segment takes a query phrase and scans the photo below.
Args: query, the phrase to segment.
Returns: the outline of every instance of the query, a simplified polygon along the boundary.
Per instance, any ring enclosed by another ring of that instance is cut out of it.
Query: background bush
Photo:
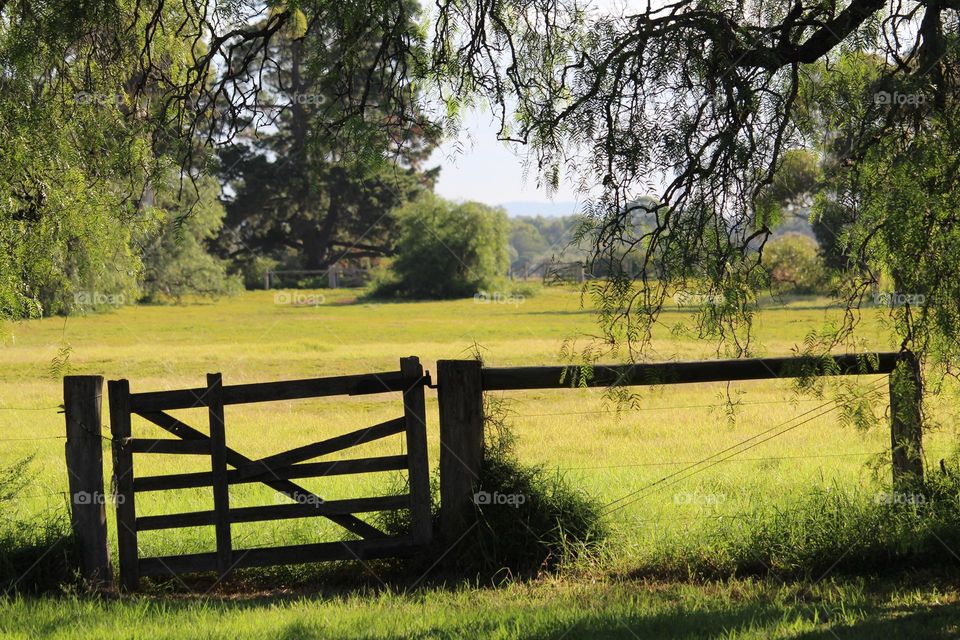
[[[430,194],[426,194],[396,212],[399,231],[396,257],[393,261],[388,276],[379,280],[373,288],[373,295],[379,297],[398,297],[418,299],[439,299],[471,296],[482,290],[493,290],[506,274],[509,264],[508,242],[509,224],[504,210],[473,202],[454,204]]]
[[[818,250],[817,242],[810,237],[797,233],[789,233],[765,243],[763,257],[769,273],[771,288],[778,293],[815,293],[822,292],[828,284],[828,276],[826,268]]]

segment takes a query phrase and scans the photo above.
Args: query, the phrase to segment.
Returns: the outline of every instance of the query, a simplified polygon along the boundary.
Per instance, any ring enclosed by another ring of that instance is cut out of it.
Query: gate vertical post
[[[400,359],[400,366],[406,385],[403,395],[411,506],[411,534],[414,544],[429,544],[433,536],[426,427],[423,369],[419,359],[413,356]]]
[[[94,589],[111,588],[112,580],[108,543],[103,475],[103,457],[101,431],[101,414],[102,376],[65,376],[63,380],[63,392],[66,427],[65,455],[71,501],[71,525],[78,545],[81,575]]]
[[[231,527],[229,509],[229,489],[227,473],[227,463],[222,385],[222,377],[220,373],[209,373],[207,377],[207,387],[206,399],[208,407],[210,438],[210,448],[215,520],[215,532],[218,574],[222,580],[230,571],[233,561]]]
[[[915,354],[909,351],[904,351],[899,355],[897,364],[889,379],[893,484],[896,490],[914,487],[923,480],[922,438],[922,425],[920,409],[922,400],[922,382],[920,364]]]
[[[114,484],[116,491],[117,533],[120,577],[123,588],[128,591],[136,590],[139,583],[139,572],[135,506],[133,484],[133,458],[129,442],[131,438],[131,427],[129,382],[125,379],[108,382],[110,413],[110,425],[113,442]]]
[[[438,388],[440,427],[440,488],[441,498],[440,531],[441,538],[448,544],[459,539],[469,527],[473,507],[474,493],[478,484],[483,452],[483,434],[484,424],[482,378],[482,364],[476,360],[440,360],[438,364]]]

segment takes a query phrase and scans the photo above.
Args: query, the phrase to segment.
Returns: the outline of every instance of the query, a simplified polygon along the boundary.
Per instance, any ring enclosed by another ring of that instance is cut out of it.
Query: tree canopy
[[[775,206],[778,170],[798,148],[812,153],[821,172],[814,214],[838,227],[847,273],[847,320],[814,343],[826,350],[849,337],[859,303],[888,276],[894,289],[919,295],[909,307],[893,310],[904,347],[933,352],[951,361],[960,297],[935,278],[949,271],[956,257],[958,8],[951,0],[909,2],[786,0],[759,3],[689,0],[605,12],[565,0],[440,0],[424,23],[409,0],[165,1],[102,0],[80,3],[5,0],[0,3],[0,58],[4,138],[12,141],[0,167],[0,189],[8,256],[33,255],[31,266],[3,265],[4,311],[31,305],[37,275],[51,266],[30,248],[51,240],[64,247],[66,230],[101,224],[83,208],[93,206],[128,223],[140,209],[152,176],[169,164],[183,168],[186,183],[205,169],[204,148],[230,142],[251,127],[267,127],[296,103],[278,105],[270,84],[295,84],[277,44],[284,38],[311,48],[326,99],[310,117],[325,149],[365,158],[383,158],[441,120],[452,132],[468,107],[489,105],[501,119],[500,137],[529,145],[532,167],[548,186],[568,180],[590,192],[591,228],[583,233],[601,265],[629,259],[640,265],[640,285],[613,275],[594,285],[606,341],[642,355],[665,299],[692,282],[730,304],[702,311],[716,335],[738,355],[750,353],[750,324],[758,289],[764,286],[763,247],[781,218]],[[49,224],[50,215],[69,201],[77,218],[62,225]],[[652,223],[635,225],[638,210]]]

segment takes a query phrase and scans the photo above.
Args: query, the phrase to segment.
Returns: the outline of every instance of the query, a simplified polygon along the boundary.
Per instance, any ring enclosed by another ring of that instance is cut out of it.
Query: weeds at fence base
[[[485,411],[485,445],[470,527],[461,539],[451,546],[438,548],[426,557],[408,565],[408,572],[420,575],[427,570],[439,580],[475,580],[499,582],[513,578],[530,578],[578,560],[594,557],[609,532],[601,514],[601,506],[583,491],[573,487],[559,471],[552,471],[544,467],[523,465],[516,457],[513,450],[514,439],[501,406],[488,401]],[[394,512],[380,523],[391,535],[405,533],[410,525],[402,512]],[[439,487],[435,481],[432,490],[435,505]],[[435,524],[440,513],[434,508]]]
[[[61,509],[56,505],[50,510],[39,515],[21,518],[16,512],[13,504],[19,494],[30,482],[29,468],[32,458],[28,457],[0,470],[0,512],[4,513],[0,527],[0,589],[4,593],[32,594],[57,591],[79,584],[75,541],[70,528],[68,507],[65,502]]]
[[[686,580],[714,579],[738,576],[772,576],[783,579],[820,579],[827,575],[870,575],[915,570],[960,570],[960,469],[955,458],[950,471],[930,474],[925,485],[907,493],[852,490],[837,486],[815,491],[791,504],[772,509],[769,505],[758,506],[754,512],[719,521],[689,543],[674,543],[659,549],[629,573],[633,576],[650,576]]]

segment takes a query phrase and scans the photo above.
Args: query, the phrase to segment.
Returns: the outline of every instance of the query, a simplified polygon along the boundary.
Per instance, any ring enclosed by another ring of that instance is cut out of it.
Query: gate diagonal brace
[[[137,413],[137,414],[167,431],[185,440],[209,440],[208,436],[163,411]],[[325,501],[319,496],[292,481],[275,479],[265,479],[260,482],[299,503],[310,503],[319,506]],[[324,515],[324,517],[365,539],[386,538],[385,533],[353,515]],[[227,463],[237,469],[252,464],[253,460],[228,447],[226,449]]]
[[[260,459],[239,467],[238,472],[239,477],[246,478],[265,473],[276,473],[294,464],[394,435],[403,431],[406,427],[405,419],[401,417],[383,422],[373,426],[361,429]]]

